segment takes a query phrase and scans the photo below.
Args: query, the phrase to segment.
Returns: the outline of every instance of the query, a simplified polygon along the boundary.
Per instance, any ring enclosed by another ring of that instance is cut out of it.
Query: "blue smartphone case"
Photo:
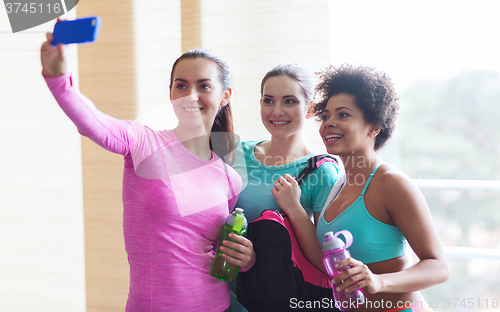
[[[101,23],[101,19],[97,16],[93,16],[89,17],[81,18],[74,20],[60,21],[55,24],[53,34],[54,39],[51,44],[55,46],[60,43],[67,44],[71,44],[75,43],[79,44],[86,43],[91,43],[97,40]]]

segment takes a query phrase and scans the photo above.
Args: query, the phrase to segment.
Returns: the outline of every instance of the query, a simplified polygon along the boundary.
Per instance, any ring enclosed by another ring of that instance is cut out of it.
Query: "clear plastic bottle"
[[[325,238],[322,246],[323,256],[323,262],[328,275],[333,278],[337,277],[341,272],[349,268],[347,265],[338,269],[334,266],[343,259],[350,258],[350,254],[347,248],[352,244],[352,236],[350,232],[344,230],[336,233],[330,232],[325,233]],[[355,308],[359,305],[364,303],[364,295],[362,289],[358,289],[352,292],[347,292],[343,290],[339,292],[336,291],[336,285],[333,286],[333,293],[336,307],[340,310],[343,311]],[[336,236],[342,234],[346,239],[348,246],[346,246],[342,240]]]
[[[233,212],[227,217],[224,224],[221,228],[219,235],[219,239],[216,252],[216,255],[212,263],[211,270],[211,275],[216,278],[223,281],[235,281],[239,272],[239,266],[236,265],[229,262],[222,257],[223,252],[220,249],[224,240],[235,241],[229,239],[228,234],[231,233],[246,237],[247,231],[247,221],[243,213],[243,208],[235,208]]]

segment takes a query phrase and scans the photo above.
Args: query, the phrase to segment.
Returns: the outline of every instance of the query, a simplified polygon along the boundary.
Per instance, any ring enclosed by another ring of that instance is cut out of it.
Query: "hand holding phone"
[[[56,77],[61,75],[65,73],[67,66],[65,59],[64,48],[62,45],[56,46],[52,46],[53,37],[51,33],[46,33],[47,40],[41,45],[41,53],[42,75],[45,77]]]
[[[101,20],[98,16],[91,16],[89,17],[81,18],[73,20],[69,20],[59,21],[55,24],[53,34],[53,39],[51,43],[54,47],[55,46],[60,43],[65,44],[71,44],[75,43],[79,44],[86,43],[91,43],[97,40],[100,28]]]

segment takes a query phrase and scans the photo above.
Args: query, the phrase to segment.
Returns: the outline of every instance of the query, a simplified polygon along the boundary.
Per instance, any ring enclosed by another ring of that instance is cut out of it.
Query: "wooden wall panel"
[[[201,48],[201,29],[200,0],[182,0],[181,2],[182,44],[182,53],[192,49]]]

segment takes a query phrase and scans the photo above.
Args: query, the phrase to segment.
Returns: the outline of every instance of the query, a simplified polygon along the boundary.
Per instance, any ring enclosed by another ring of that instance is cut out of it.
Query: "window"
[[[347,63],[369,65],[386,72],[391,76],[401,97],[401,105],[395,137],[381,153],[381,157],[406,172],[418,185],[426,198],[450,264],[450,279],[445,283],[421,292],[435,311],[480,311],[497,307],[500,293],[500,195],[500,76],[499,47],[494,40],[500,21],[493,16],[496,1],[484,1],[469,3],[443,1],[437,2],[426,1],[415,3],[395,1],[372,2],[368,1],[362,3],[331,2],[331,62],[336,65]]]

